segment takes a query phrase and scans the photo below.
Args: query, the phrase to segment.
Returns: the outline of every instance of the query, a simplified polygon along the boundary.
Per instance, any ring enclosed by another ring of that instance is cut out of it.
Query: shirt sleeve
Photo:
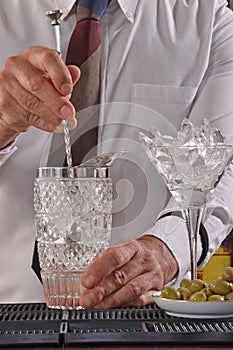
[[[232,96],[233,86],[233,11],[228,8],[225,1],[219,0],[217,4],[213,26],[213,32],[210,52],[209,63],[201,85],[198,91],[195,102],[191,110],[189,117],[192,122],[196,123],[205,118],[209,119],[212,126],[220,130],[224,136],[226,144],[233,144],[233,100]],[[212,198],[207,206],[203,222],[209,237],[209,250],[207,256],[202,265],[206,264],[209,259],[230,232],[233,225],[233,165],[231,164],[225,171],[220,181],[212,194]]]
[[[216,2],[216,10],[214,19],[212,40],[210,44],[210,53],[205,75],[199,88],[194,102],[190,111],[189,118],[194,124],[200,123],[203,118],[208,119],[213,127],[217,128],[224,134],[226,144],[233,144],[233,100],[232,96],[233,86],[233,13],[230,9],[226,7],[226,1],[220,0]],[[205,265],[230,232],[233,226],[233,165],[231,164],[226,170],[219,183],[212,193],[212,198],[208,204],[202,221],[208,236],[209,245],[206,256],[199,268]],[[183,219],[176,216],[166,216],[158,220],[152,229],[148,230],[147,234],[151,234],[162,240],[169,248],[178,262],[179,270],[178,274],[173,282],[176,286],[187,273],[189,269],[190,260],[188,235],[185,223]],[[167,206],[159,216],[162,217],[166,212],[180,210],[172,197]],[[202,244],[200,238],[198,234],[198,260],[202,253]]]
[[[188,274],[190,266],[190,252],[188,235],[185,221],[181,218],[176,216],[171,215],[162,218],[157,221],[154,226],[145,233],[146,234],[154,236],[162,240],[166,245],[176,259],[178,264],[178,273],[173,280],[168,283],[178,287],[181,280]],[[202,250],[200,236],[198,236],[197,239],[198,261],[200,257]]]

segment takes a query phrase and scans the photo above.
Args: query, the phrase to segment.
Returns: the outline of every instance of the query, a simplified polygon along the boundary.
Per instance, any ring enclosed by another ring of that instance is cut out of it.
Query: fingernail
[[[75,129],[77,125],[77,121],[76,118],[71,118],[73,119],[68,120],[68,125],[70,130]]]
[[[74,117],[74,110],[70,107],[66,105],[64,105],[60,108],[60,112],[63,117],[68,118]]]
[[[87,276],[86,278],[84,278],[82,282],[83,282],[84,287],[89,288],[90,288],[94,287],[95,283],[95,277],[91,275]]]
[[[61,86],[60,90],[61,88],[61,91],[65,96],[71,93],[72,89],[72,84],[70,83],[65,83]]]
[[[86,307],[89,307],[93,305],[93,298],[88,294],[84,296],[82,300],[82,304],[85,304]]]

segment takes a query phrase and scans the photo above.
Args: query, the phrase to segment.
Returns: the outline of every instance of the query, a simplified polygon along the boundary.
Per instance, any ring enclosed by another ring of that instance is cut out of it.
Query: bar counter
[[[76,310],[69,311],[48,309],[45,304],[0,304],[0,348],[18,349],[22,348],[45,349],[115,349],[188,349],[217,349],[233,348],[233,318],[199,319],[175,317],[168,315],[154,305],[150,305],[139,308],[120,308],[105,310]]]

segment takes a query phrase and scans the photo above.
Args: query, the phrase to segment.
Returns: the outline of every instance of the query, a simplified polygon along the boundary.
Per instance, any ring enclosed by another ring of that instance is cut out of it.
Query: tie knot
[[[79,21],[83,19],[95,19],[100,20],[102,17],[110,1],[111,0],[77,0],[77,21]]]

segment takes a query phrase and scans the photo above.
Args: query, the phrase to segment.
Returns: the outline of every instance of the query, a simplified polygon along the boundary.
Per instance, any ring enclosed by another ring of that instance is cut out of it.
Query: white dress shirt
[[[117,195],[114,201],[114,224],[111,243],[130,237],[137,237],[145,232],[156,235],[166,243],[178,261],[179,271],[176,282],[187,273],[189,265],[189,255],[188,240],[184,222],[178,217],[166,217],[156,222],[156,218],[161,214],[176,208],[164,184],[142,150],[138,140],[138,129],[148,130],[152,127],[157,127],[163,132],[173,132],[178,129],[183,118],[188,116],[195,124],[205,118],[222,131],[228,143],[233,142],[233,100],[231,96],[233,89],[233,13],[227,8],[225,0],[112,0],[102,20],[101,26],[102,46],[101,77],[101,107],[99,138],[99,152],[114,151],[126,151],[125,155],[114,163],[111,171]],[[0,259],[0,302],[31,302],[44,300],[42,287],[30,266],[35,241],[33,198],[33,181],[51,135],[36,128],[31,128],[26,132],[21,134],[11,146],[0,152],[0,228],[1,232]],[[0,0],[0,34],[1,38],[0,67],[8,56],[15,55],[34,45],[55,47],[54,33],[45,11],[53,9],[62,9],[64,14],[60,28],[62,54],[65,58],[69,38],[75,25],[75,17],[74,0],[19,0]],[[213,199],[208,206],[204,222],[210,241],[207,260],[231,230],[233,217],[233,175],[230,167],[214,192]],[[198,254],[201,255],[201,243],[198,239]]]

